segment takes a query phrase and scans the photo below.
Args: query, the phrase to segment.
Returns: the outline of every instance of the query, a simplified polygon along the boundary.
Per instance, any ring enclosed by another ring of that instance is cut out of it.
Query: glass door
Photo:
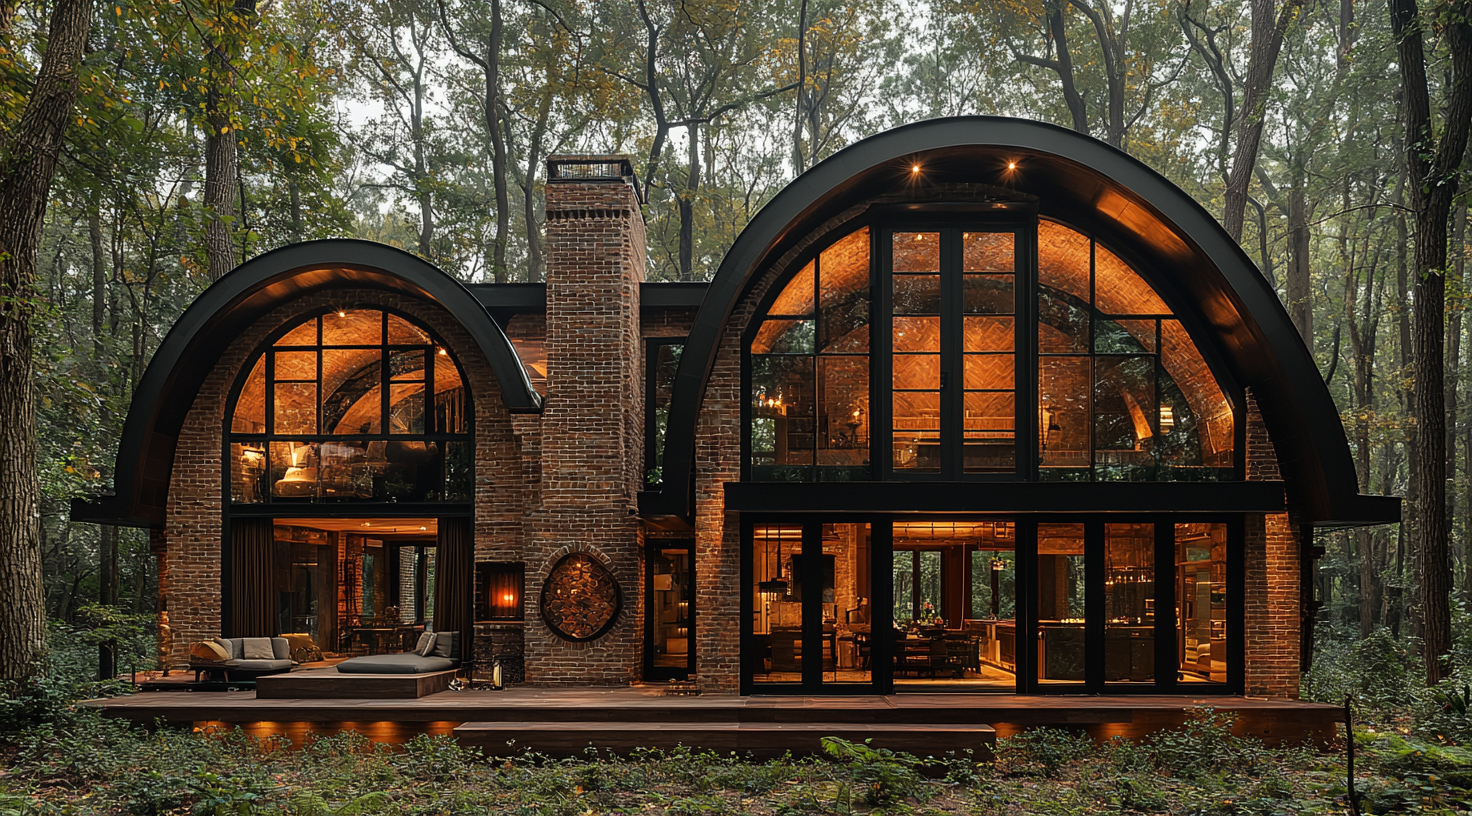
[[[888,574],[875,575],[876,557],[884,547],[876,540],[870,523],[813,523],[761,523],[752,525],[747,573],[749,577],[749,624],[743,647],[743,660],[750,689],[754,693],[816,693],[825,689],[837,693],[873,692],[877,669],[887,654],[887,644],[878,642],[878,636],[890,629],[888,607],[875,607],[876,592],[888,593]]]
[[[686,679],[695,673],[694,656],[695,613],[694,594],[694,541],[689,539],[651,540],[646,541],[647,560],[645,621],[646,631],[645,679],[654,680]]]

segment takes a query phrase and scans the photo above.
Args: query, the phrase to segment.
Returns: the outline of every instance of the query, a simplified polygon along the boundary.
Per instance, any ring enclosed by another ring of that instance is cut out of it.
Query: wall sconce
[[[1159,429],[1161,433],[1170,433],[1173,429],[1175,423],[1173,413],[1173,408],[1169,405],[1161,405],[1159,411]]]
[[[1045,403],[1041,408],[1041,425],[1043,430],[1041,444],[1042,449],[1046,450],[1048,444],[1052,433],[1061,430],[1061,426],[1056,421],[1056,412]]]

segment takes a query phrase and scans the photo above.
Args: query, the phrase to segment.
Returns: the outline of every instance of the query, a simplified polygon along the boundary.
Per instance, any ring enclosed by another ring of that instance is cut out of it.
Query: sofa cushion
[[[218,637],[213,640],[228,652],[229,659],[239,659],[243,656],[241,650],[242,644],[242,640],[237,638],[231,639]]]
[[[460,652],[460,633],[456,631],[436,633],[436,641],[433,656],[441,658],[458,659]]]
[[[246,660],[277,660],[271,638],[242,638],[242,642],[240,658]]]
[[[351,674],[417,674],[450,670],[457,666],[458,661],[435,656],[427,657],[411,653],[377,655],[358,657],[344,661],[336,666],[338,672]]]
[[[289,670],[292,665],[291,659],[276,659],[240,659],[231,661],[226,665],[231,669],[241,671],[266,672],[272,672]]]
[[[272,655],[273,659],[280,660],[291,660],[291,642],[286,638],[279,636],[271,638]]]
[[[425,632],[420,635],[413,652],[420,656],[430,656],[433,652],[437,638],[433,632]]]

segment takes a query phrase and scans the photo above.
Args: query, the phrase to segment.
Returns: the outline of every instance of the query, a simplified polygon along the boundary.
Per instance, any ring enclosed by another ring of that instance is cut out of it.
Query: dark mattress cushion
[[[365,656],[353,658],[337,664],[336,668],[340,673],[363,674],[413,674],[443,671],[453,669],[458,665],[458,661],[440,657],[425,657],[412,653],[406,653]]]

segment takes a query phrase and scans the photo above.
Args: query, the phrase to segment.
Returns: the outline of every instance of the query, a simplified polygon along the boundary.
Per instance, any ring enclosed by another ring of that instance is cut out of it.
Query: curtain
[[[231,519],[230,572],[230,637],[264,637],[277,635],[274,612],[274,574],[273,565],[274,537],[273,524],[270,519]]]
[[[472,596],[474,561],[474,546],[471,518],[441,518],[438,523],[436,558],[434,627],[438,631],[457,631],[462,633],[462,643],[468,643],[472,629]]]

